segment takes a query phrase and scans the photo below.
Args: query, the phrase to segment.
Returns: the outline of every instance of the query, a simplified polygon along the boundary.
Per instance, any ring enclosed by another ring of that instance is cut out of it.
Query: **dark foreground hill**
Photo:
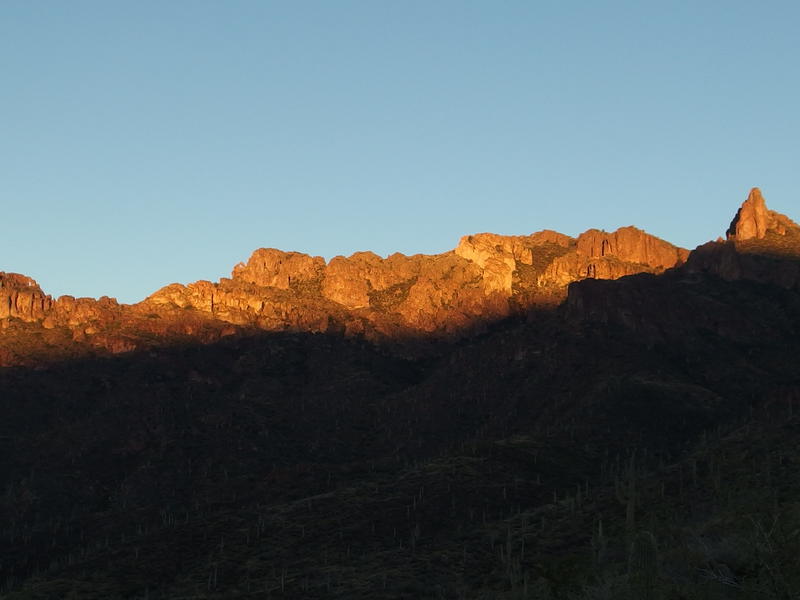
[[[658,275],[645,273],[612,281],[587,280],[571,285],[567,301],[558,308],[536,309],[497,322],[472,336],[397,347],[339,333],[239,333],[205,345],[187,339],[114,356],[89,356],[0,370],[0,595],[4,598],[736,598],[797,598],[800,593],[800,448],[800,299],[794,225],[770,217],[757,198],[740,210],[738,224],[752,217],[753,228],[732,224],[731,240],[698,249],[683,266]]]

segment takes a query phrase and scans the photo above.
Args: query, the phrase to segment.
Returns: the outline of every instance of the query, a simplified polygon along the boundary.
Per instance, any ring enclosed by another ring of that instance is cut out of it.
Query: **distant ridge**
[[[766,275],[728,255],[755,250],[764,253],[774,246],[790,250],[800,245],[800,228],[786,216],[768,210],[759,189],[753,188],[727,230],[728,242],[708,244],[691,253],[629,225],[613,232],[591,229],[574,238],[547,229],[527,236],[505,236],[485,232],[462,237],[454,250],[436,255],[392,255],[385,259],[371,252],[358,252],[348,257],[338,256],[326,262],[323,258],[269,248],[256,249],[246,263],[236,264],[230,278],[164,286],[139,304],[121,305],[112,298],[51,298],[33,280],[21,274],[0,273],[0,365],[92,352],[117,353],[185,340],[209,341],[246,331],[299,331],[363,337],[373,341],[460,336],[507,317],[526,314],[532,309],[559,306],[566,298],[571,284],[586,279],[612,280],[640,273],[659,274],[676,267],[708,272],[731,279],[744,277],[791,287],[800,279],[791,266],[770,267]]]

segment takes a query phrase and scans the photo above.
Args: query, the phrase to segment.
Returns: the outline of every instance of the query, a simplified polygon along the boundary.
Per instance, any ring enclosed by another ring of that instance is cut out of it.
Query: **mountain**
[[[329,260],[304,254],[263,248],[255,251],[246,263],[235,265],[231,276],[216,283],[201,281],[186,285],[172,283],[135,305],[121,305],[111,298],[50,298],[31,278],[11,273],[0,273],[0,322],[7,333],[0,342],[0,364],[11,365],[92,353],[117,353],[190,339],[208,342],[227,335],[257,331],[305,331],[360,336],[373,341],[458,336],[504,318],[563,301],[569,283],[589,277],[612,279],[640,272],[658,273],[684,263],[689,253],[631,226],[610,233],[592,229],[574,239],[550,230],[526,236],[503,236],[485,233],[462,237],[455,250],[438,255],[392,255],[385,259],[369,251]]]
[[[765,202],[759,188],[753,188],[748,197],[737,212],[726,233],[728,239],[741,243],[751,240],[763,240],[770,237],[774,240],[780,236],[793,238],[800,231],[800,227],[786,216],[767,209]]]
[[[0,598],[569,598],[794,598],[800,594],[799,510],[800,295],[796,282],[800,229],[786,217],[768,212],[755,189],[737,214],[730,238],[702,246],[689,254],[631,227],[612,233],[589,231],[574,240],[553,232],[514,237],[480,234],[463,238],[454,252],[428,257],[356,255],[327,262],[304,255],[260,249],[227,280],[166,287],[138,305],[47,297],[31,279],[6,274],[2,280],[9,310],[1,336],[10,366],[0,369]]]

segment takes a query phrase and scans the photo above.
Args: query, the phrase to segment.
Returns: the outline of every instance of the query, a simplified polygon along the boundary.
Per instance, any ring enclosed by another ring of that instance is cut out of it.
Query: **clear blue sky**
[[[3,0],[0,6],[0,270],[28,273],[53,295],[110,295],[132,303],[171,281],[217,280],[258,247],[274,247],[330,257],[359,250],[437,253],[454,247],[460,235],[483,231],[521,235],[548,227],[573,235],[591,227],[610,229],[631,224],[689,248],[721,234],[751,186],[760,185],[770,207],[800,218],[800,2],[595,2],[404,0],[238,1]]]

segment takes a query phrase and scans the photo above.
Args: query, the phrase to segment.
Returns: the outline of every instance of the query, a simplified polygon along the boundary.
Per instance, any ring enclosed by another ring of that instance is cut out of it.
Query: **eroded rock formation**
[[[463,237],[453,251],[438,255],[392,255],[385,259],[371,252],[358,252],[349,257],[337,256],[326,264],[322,258],[271,249],[256,250],[246,264],[236,265],[230,279],[222,279],[218,284],[199,282],[185,286],[174,284],[154,293],[144,304],[194,309],[235,324],[249,324],[268,329],[299,328],[326,331],[333,329],[379,336],[408,332],[453,332],[480,321],[496,319],[536,304],[541,292],[564,294],[567,284],[586,277],[613,278],[644,271],[657,272],[682,263],[688,253],[631,226],[612,233],[591,230],[576,240],[549,230],[526,236],[506,236],[484,233]]]
[[[800,228],[786,217],[768,209],[756,187],[739,210],[728,232],[728,240],[705,245],[691,253],[632,226],[609,232],[593,229],[573,238],[547,229],[527,236],[504,236],[485,232],[463,237],[452,251],[436,255],[394,255],[384,258],[368,251],[330,259],[269,248],[256,249],[246,262],[235,266],[229,279],[168,285],[136,305],[120,305],[110,298],[96,299],[47,296],[32,279],[17,274],[0,274],[0,321],[7,342],[19,322],[46,332],[43,344],[62,338],[111,352],[121,352],[170,339],[211,340],[243,330],[288,330],[362,336],[375,340],[413,336],[459,334],[532,307],[564,301],[569,285],[585,279],[614,279],[642,273],[659,274],[675,268],[682,274],[710,273],[729,280],[746,279],[793,289],[800,288],[800,261],[780,258],[800,248]],[[612,310],[606,286],[586,284],[571,295],[569,311],[601,315]],[[627,294],[636,294],[636,285],[624,286]],[[623,323],[634,318],[618,314],[615,318]],[[8,356],[10,345],[0,340]]]
[[[27,322],[36,321],[43,318],[51,307],[53,302],[51,297],[45,294],[34,280],[26,276],[14,273],[0,273],[0,319],[16,318]]]
[[[611,233],[594,229],[588,230],[577,238],[575,245],[575,251],[555,259],[545,270],[538,280],[541,285],[565,286],[572,282],[586,278],[613,279],[641,272],[657,273],[683,264],[688,256],[689,252],[634,227],[630,226],[621,228]]]
[[[39,325],[54,338],[62,331],[73,341],[114,352],[127,351],[162,337],[191,336],[197,339],[214,339],[243,328],[321,332],[361,335],[371,339],[422,334],[457,334],[543,302],[564,299],[568,283],[588,277],[613,278],[644,271],[657,272],[681,263],[686,252],[632,227],[609,233],[592,230],[575,239],[547,229],[528,236],[507,236],[483,233],[463,237],[453,251],[437,255],[405,255],[397,253],[385,259],[371,252],[358,252],[348,257],[338,256],[327,262],[320,257],[268,248],[256,249],[246,263],[235,265],[230,278],[165,286],[137,305],[119,305],[113,298],[90,299],[65,296],[53,301],[32,279],[17,274],[0,275],[0,319],[6,328],[16,320]]]
[[[768,233],[781,236],[785,236],[789,231],[798,229],[798,225],[786,216],[771,210],[767,209],[764,199],[759,188],[755,187],[751,190],[746,200],[741,206],[731,223],[726,233],[727,239],[741,242],[753,239],[761,240],[765,238]]]
[[[296,252],[285,252],[271,248],[263,248],[255,251],[245,265],[241,263],[235,266],[232,273],[233,278],[260,286],[282,289],[289,289],[292,283],[298,284],[304,283],[318,279],[325,268],[325,260],[321,257],[312,257],[308,255]]]
[[[737,212],[727,232],[727,241],[709,242],[699,247],[691,254],[686,267],[688,273],[710,273],[728,281],[745,280],[771,284],[788,289],[800,289],[800,226],[784,215],[768,209],[759,188],[753,188]]]
[[[684,265],[663,278],[642,275],[616,282],[606,281],[582,281],[571,284],[564,313],[577,322],[612,323],[630,330],[654,342],[686,335],[685,315],[692,314],[692,328],[708,331],[746,343],[753,342],[757,333],[748,329],[750,321],[742,316],[754,309],[746,304],[750,288],[746,286],[721,287],[718,281],[712,286],[707,286],[708,275],[729,282],[745,281],[774,286],[787,290],[800,291],[800,226],[784,215],[768,209],[758,188],[754,188],[735,216],[727,233],[727,239],[703,244],[690,253]],[[781,311],[767,310],[765,315],[757,315],[777,331],[781,328]],[[602,242],[589,245],[595,255],[613,247]],[[660,255],[669,259],[668,249],[646,255],[655,263]],[[723,294],[708,293],[717,287],[728,290]],[[776,292],[776,304],[780,305],[780,293]]]

